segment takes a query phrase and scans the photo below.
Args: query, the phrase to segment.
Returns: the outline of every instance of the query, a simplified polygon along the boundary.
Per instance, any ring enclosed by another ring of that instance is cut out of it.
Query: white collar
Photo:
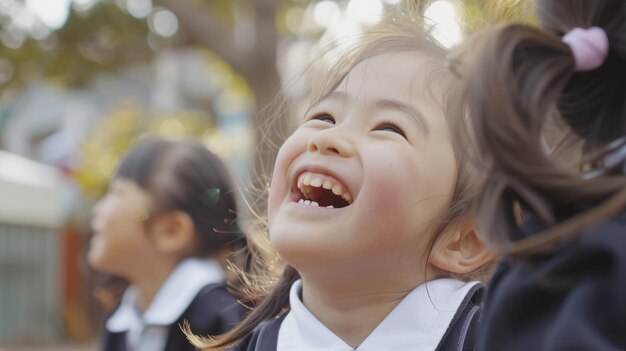
[[[420,285],[410,292],[389,314],[363,342],[356,350],[361,351],[414,351],[418,350],[429,351],[435,350],[465,297],[470,290],[477,282],[466,283],[458,280],[445,278],[431,281]],[[279,331],[277,351],[350,351],[354,350],[319,321],[304,305],[300,299],[299,294],[302,288],[302,283],[299,279],[292,286],[290,293],[290,301],[291,309],[282,324]]]
[[[224,281],[224,273],[218,261],[194,258],[188,258],[179,263],[169,275],[144,313],[140,315],[136,308],[137,291],[132,285],[124,293],[119,307],[107,321],[105,327],[109,332],[123,332],[131,329],[148,325],[155,325],[166,326],[175,323],[184,312],[202,288],[209,284]]]

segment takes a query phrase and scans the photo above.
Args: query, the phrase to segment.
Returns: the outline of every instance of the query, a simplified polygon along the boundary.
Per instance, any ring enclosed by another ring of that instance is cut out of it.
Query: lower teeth
[[[298,202],[298,204],[310,206],[317,207],[321,206],[317,202],[309,200],[300,199]],[[332,205],[328,205],[330,206],[326,206],[325,208],[333,209],[336,208]]]
[[[308,200],[306,200],[302,199],[297,202],[300,204],[310,206],[317,207],[320,205],[317,202]]]

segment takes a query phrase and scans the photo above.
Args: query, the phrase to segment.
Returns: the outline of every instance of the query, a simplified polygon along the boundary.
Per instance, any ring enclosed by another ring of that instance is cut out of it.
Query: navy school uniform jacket
[[[477,326],[481,319],[481,305],[484,295],[485,288],[483,284],[477,284],[470,290],[457,311],[442,339],[435,351],[469,351],[475,349]],[[276,351],[277,347],[278,335],[281,324],[286,315],[284,314],[277,318],[263,322],[247,337],[233,347],[228,351]],[[419,345],[416,345],[415,351],[420,351]]]
[[[626,350],[626,213],[622,213],[611,220],[589,228],[578,237],[562,245],[554,254],[538,255],[522,260],[506,260],[500,264],[489,286],[481,329],[479,333],[479,350],[492,351],[496,350],[525,351],[593,350],[601,351]],[[524,228],[529,229],[529,222]]]
[[[170,325],[164,351],[196,351],[187,339],[181,329],[184,321],[188,321],[194,334],[200,336],[216,335],[224,333],[232,329],[242,320],[246,310],[239,304],[234,296],[226,290],[226,283],[211,283],[202,288],[175,324]],[[127,351],[126,332],[113,333],[105,330],[103,351]]]

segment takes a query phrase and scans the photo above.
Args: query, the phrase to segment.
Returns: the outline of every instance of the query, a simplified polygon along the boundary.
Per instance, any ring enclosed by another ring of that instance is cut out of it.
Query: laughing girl
[[[324,77],[325,87],[305,110],[299,126],[280,148],[274,168],[268,202],[269,237],[273,246],[286,263],[278,282],[246,320],[232,332],[216,340],[195,340],[197,346],[211,349],[300,351],[323,350],[454,350],[473,346],[473,330],[478,317],[482,287],[476,279],[493,257],[479,239],[467,203],[472,194],[472,178],[453,149],[448,124],[452,116],[447,115],[447,93],[456,80],[444,65],[447,53],[412,22],[404,24],[397,20],[365,36],[355,55],[345,55],[336,67],[348,67],[339,77]]]

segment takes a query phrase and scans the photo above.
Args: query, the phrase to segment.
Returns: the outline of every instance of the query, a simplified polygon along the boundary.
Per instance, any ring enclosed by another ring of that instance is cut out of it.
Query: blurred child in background
[[[174,141],[155,139],[141,143],[124,156],[106,194],[93,208],[92,227],[94,234],[88,255],[89,264],[97,270],[123,279],[129,283],[117,307],[106,321],[103,350],[110,351],[135,350],[156,351],[195,350],[180,329],[187,322],[194,333],[214,335],[226,332],[238,324],[245,312],[234,296],[227,290],[224,266],[228,254],[243,247],[245,240],[238,224],[235,188],[224,162],[198,142],[189,140]]]

